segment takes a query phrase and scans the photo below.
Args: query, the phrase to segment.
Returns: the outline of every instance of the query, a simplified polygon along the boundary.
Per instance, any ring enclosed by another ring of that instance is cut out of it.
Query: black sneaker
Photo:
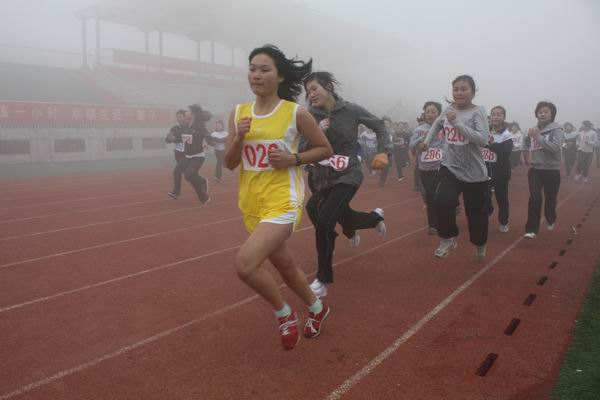
[[[173,199],[178,199],[179,196],[180,195],[174,192],[168,192],[168,196],[172,198]]]

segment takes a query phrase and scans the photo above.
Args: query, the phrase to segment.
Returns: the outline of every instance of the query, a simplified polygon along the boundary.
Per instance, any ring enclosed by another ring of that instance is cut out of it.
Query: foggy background
[[[232,56],[218,45],[220,34],[229,38],[246,37],[235,54],[236,65],[245,66],[247,51],[266,42],[279,45],[288,56],[296,55],[304,59],[314,57],[316,69],[327,69],[336,74],[342,84],[342,93],[347,99],[363,105],[379,114],[388,113],[414,123],[423,102],[431,99],[440,101],[450,95],[450,82],[457,74],[472,74],[480,89],[474,102],[488,108],[499,103],[508,109],[508,119],[520,122],[523,130],[534,122],[533,110],[537,100],[548,99],[558,104],[558,122],[571,121],[578,126],[584,118],[600,124],[600,2],[593,0],[536,0],[520,1],[430,0],[426,2],[385,0],[360,1],[356,0],[252,1],[219,1],[175,0],[169,1],[47,0],[3,0],[0,18],[0,61],[74,67],[81,64],[81,23],[76,17],[76,11],[95,5],[153,9],[158,19],[168,15],[174,25],[186,19],[195,21],[209,40],[217,41],[216,62],[226,64]],[[109,22],[102,22],[102,49],[117,48],[144,51],[143,36],[138,29]],[[194,59],[196,46],[184,36],[165,34],[165,56]],[[93,58],[94,24],[88,22],[88,50]],[[157,53],[156,39],[151,39],[150,52]],[[209,47],[203,43],[201,56],[208,57]]]

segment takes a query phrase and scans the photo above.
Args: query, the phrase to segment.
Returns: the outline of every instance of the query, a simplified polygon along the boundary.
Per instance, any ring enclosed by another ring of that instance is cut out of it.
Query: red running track
[[[384,242],[372,232],[363,232],[361,247],[353,250],[345,240],[338,240],[335,259],[336,281],[326,299],[333,311],[322,336],[313,341],[303,340],[293,352],[281,351],[272,310],[237,279],[232,267],[235,251],[246,237],[236,205],[235,178],[213,187],[214,201],[200,208],[184,183],[185,196],[175,202],[164,197],[170,186],[168,170],[100,174],[79,179],[58,178],[5,184],[0,206],[0,360],[0,399],[366,399],[514,399],[547,398],[569,340],[570,329],[581,304],[598,254],[595,238],[600,237],[599,186],[562,182],[558,227],[553,233],[543,230],[535,241],[522,240],[528,194],[524,171],[516,171],[511,184],[511,233],[501,234],[492,216],[487,260],[479,265],[472,260],[473,249],[466,238],[463,215],[459,248],[445,261],[431,257],[438,239],[426,235],[422,202],[408,184],[391,180],[383,191],[369,177],[352,203],[357,210],[384,206],[389,232]],[[298,265],[312,278],[315,267],[314,235],[307,220],[290,240]],[[484,378],[474,374],[489,352],[499,356]],[[515,317],[522,322],[511,336],[503,334],[506,327]],[[284,295],[296,308],[301,305],[285,288]],[[530,306],[522,305],[529,294],[537,296]]]

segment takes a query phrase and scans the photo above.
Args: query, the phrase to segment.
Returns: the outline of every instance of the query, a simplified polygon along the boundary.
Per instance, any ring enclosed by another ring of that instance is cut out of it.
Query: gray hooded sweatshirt
[[[561,148],[565,139],[563,128],[557,123],[553,122],[541,129],[539,140],[532,140],[528,135],[524,141],[524,151],[530,151],[530,163],[532,168],[544,170],[560,170],[561,162]]]
[[[416,149],[417,146],[424,141],[431,127],[431,125],[427,123],[421,123],[414,131],[410,139],[409,148],[412,151],[417,151],[417,162],[419,170],[426,171],[437,171],[439,168],[444,155],[446,151],[445,146],[446,148],[445,138],[442,130],[440,130],[438,134],[433,137],[426,152],[418,152]]]
[[[446,143],[445,152],[441,165],[447,168],[458,180],[469,183],[484,182],[489,180],[486,167],[481,152],[481,148],[489,143],[489,129],[485,109],[480,106],[473,106],[464,110],[455,109],[452,105],[444,110],[432,125],[424,142],[429,145],[442,128],[443,129]],[[454,123],[450,123],[445,116],[449,110],[454,110],[457,114]]]
[[[330,166],[319,164],[312,165],[307,168],[309,172],[308,183],[312,192],[329,188],[337,184],[347,184],[358,187],[362,183],[363,177],[361,164],[358,158],[359,151],[358,132],[358,125],[362,124],[374,131],[377,137],[377,153],[388,153],[391,147],[390,138],[383,121],[358,105],[338,99],[330,112],[319,108],[309,107],[309,111],[321,126],[323,120],[329,119],[329,127],[324,132],[333,149],[334,155],[348,156],[348,166],[343,170],[335,170]],[[308,143],[301,143],[301,149],[307,148]]]

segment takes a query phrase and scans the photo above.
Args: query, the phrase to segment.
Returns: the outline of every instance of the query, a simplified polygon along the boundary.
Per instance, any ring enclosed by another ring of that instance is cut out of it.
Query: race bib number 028
[[[334,155],[327,159],[323,160],[319,162],[319,164],[325,166],[329,166],[335,170],[336,171],[343,171],[348,167],[349,163],[349,158],[348,156],[338,155]]]
[[[420,161],[425,162],[425,163],[430,162],[437,162],[442,160],[443,152],[441,148],[428,148],[427,150],[421,153]]]
[[[276,150],[280,148],[277,141],[245,141],[242,150],[242,161],[244,170],[255,171],[259,172],[271,170],[273,169],[269,162],[269,151]]]
[[[494,152],[487,148],[482,148],[481,151],[482,156],[484,161],[493,163],[497,162],[497,156]]]

